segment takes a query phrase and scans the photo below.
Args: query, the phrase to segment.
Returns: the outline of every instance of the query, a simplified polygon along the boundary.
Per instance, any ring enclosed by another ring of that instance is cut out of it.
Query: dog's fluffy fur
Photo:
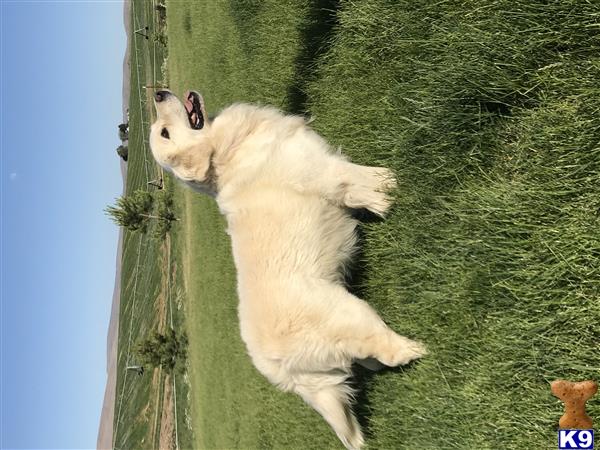
[[[158,163],[197,190],[213,195],[226,218],[237,271],[241,335],[256,368],[274,384],[286,391],[295,392],[324,417],[347,448],[358,449],[364,444],[361,430],[351,410],[352,390],[347,384],[352,362],[372,358],[388,366],[397,366],[418,358],[426,352],[423,345],[393,332],[367,303],[348,292],[344,285],[344,269],[354,250],[356,221],[349,215],[348,208],[365,208],[382,217],[391,203],[386,192],[394,186],[394,177],[389,169],[354,165],[337,153],[299,117],[285,115],[273,108],[236,104],[225,109],[210,123],[206,122],[201,129],[193,129],[185,104],[167,91],[155,102],[158,118],[151,128],[150,143],[153,154]]]

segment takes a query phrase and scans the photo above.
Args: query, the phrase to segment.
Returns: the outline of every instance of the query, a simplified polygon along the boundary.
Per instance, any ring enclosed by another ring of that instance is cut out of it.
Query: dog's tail
[[[346,375],[332,374],[305,374],[298,378],[299,383],[296,384],[294,390],[328,422],[347,449],[352,450],[358,450],[364,445],[364,439],[360,427],[351,409],[351,403],[353,395],[352,389],[345,383]]]

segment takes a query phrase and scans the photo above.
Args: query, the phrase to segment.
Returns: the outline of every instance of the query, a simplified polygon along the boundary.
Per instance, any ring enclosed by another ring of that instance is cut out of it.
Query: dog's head
[[[210,192],[215,190],[214,181],[212,177],[212,158],[214,151],[210,137],[210,127],[206,113],[202,96],[192,91],[185,93],[183,102],[168,90],[156,91],[154,98],[157,118],[150,130],[150,144],[153,155],[157,162],[164,168],[172,172],[179,178],[200,190]]]

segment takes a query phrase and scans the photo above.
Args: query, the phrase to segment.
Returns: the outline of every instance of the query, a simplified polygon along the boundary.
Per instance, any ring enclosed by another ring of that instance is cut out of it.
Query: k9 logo
[[[589,450],[594,448],[594,430],[558,430],[558,444],[559,450],[576,449],[585,449]]]

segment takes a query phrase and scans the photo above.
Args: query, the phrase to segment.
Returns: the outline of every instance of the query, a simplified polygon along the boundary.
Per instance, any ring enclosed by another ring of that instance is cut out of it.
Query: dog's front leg
[[[386,168],[363,166],[351,163],[340,154],[332,152],[330,147],[323,138],[316,133],[305,129],[280,147],[281,177],[300,192],[316,194],[326,198],[336,204],[358,209],[365,208],[382,217],[391,205],[390,191],[394,189],[396,185],[395,177],[392,171]],[[297,159],[302,154],[302,160]]]
[[[395,177],[392,171],[386,168],[361,166],[344,161],[341,165],[339,177],[342,200],[342,204],[351,208],[365,208],[382,217],[387,211],[391,205],[392,199],[389,192],[396,187]]]
[[[386,168],[362,166],[347,161],[333,154],[324,166],[327,168],[314,179],[315,187],[319,192],[334,203],[355,209],[364,208],[380,216],[384,216],[390,207],[392,202],[391,192],[396,186],[395,176],[392,171]]]

